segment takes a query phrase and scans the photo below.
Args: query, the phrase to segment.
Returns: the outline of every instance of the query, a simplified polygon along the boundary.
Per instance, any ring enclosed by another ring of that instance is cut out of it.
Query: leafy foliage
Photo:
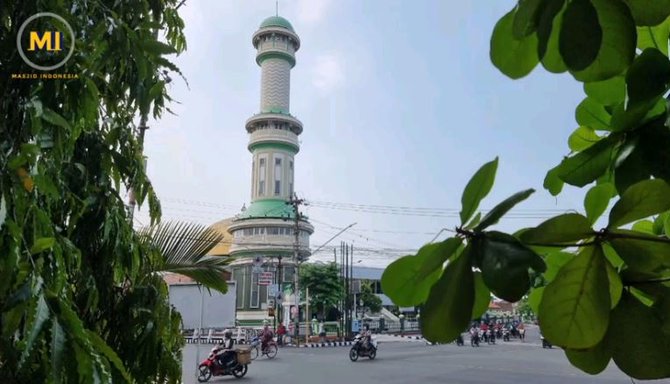
[[[361,291],[358,297],[359,301],[362,302],[362,308],[364,312],[368,311],[371,313],[379,313],[383,307],[381,298],[373,293],[371,282],[367,281],[361,281]]]
[[[429,253],[440,246],[422,247],[416,256],[406,256],[391,264],[383,274],[384,291],[399,305],[423,305],[423,333],[430,341],[453,341],[470,319],[477,317],[486,290],[510,301],[527,300],[527,305],[538,315],[543,333],[553,344],[564,347],[569,362],[590,375],[602,372],[611,360],[624,372],[637,379],[670,378],[670,366],[665,358],[670,352],[670,208],[670,119],[665,96],[670,89],[670,60],[667,53],[670,34],[670,4],[666,1],[624,0],[519,0],[517,6],[501,18],[494,28],[491,39],[491,62],[512,80],[528,75],[539,62],[550,72],[568,72],[582,84],[587,97],[576,107],[575,116],[578,127],[568,139],[570,154],[546,174],[543,185],[553,196],[560,193],[564,184],[588,188],[584,201],[585,214],[566,213],[512,235],[488,230],[514,206],[529,197],[533,190],[522,191],[496,206],[475,225],[463,225],[489,191],[495,169],[486,163],[469,182],[462,197],[461,226],[456,228],[456,236],[443,242],[464,244],[457,252],[441,254],[440,262],[417,273]],[[613,200],[606,228],[592,228]]]
[[[334,262],[326,264],[303,264],[300,269],[300,285],[304,296],[306,288],[309,288],[309,297],[310,305],[318,311],[321,315],[323,319],[329,309],[337,306],[338,302],[344,297],[344,291],[338,267]]]
[[[168,236],[156,242],[134,231],[122,195],[132,186],[138,205],[148,207],[153,225],[160,221],[160,205],[145,170],[142,146],[135,124],[138,115],[159,118],[171,100],[166,90],[170,72],[180,72],[167,56],[185,50],[184,25],[177,12],[178,1],[133,0],[111,4],[99,1],[0,2],[0,65],[4,74],[33,72],[16,53],[14,37],[23,21],[38,12],[48,10],[64,17],[74,30],[76,52],[60,71],[78,75],[68,79],[17,80],[0,75],[0,255],[0,375],[4,382],[40,383],[47,382],[100,382],[175,383],[181,381],[181,317],[169,304],[167,286],[157,271],[173,269],[186,274],[200,269],[219,270],[210,262],[200,262],[181,252],[203,251],[214,237],[205,237],[201,246],[169,249],[162,246],[185,243],[168,237],[185,229],[164,227],[151,234]],[[210,279],[210,286],[221,290],[226,287]],[[186,265],[194,261],[195,269]]]

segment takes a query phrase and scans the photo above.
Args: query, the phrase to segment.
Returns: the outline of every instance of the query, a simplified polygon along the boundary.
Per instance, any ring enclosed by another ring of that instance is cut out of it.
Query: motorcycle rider
[[[224,339],[220,345],[221,349],[216,352],[217,361],[221,367],[226,367],[226,365],[231,363],[234,360],[235,352],[233,349],[232,331],[226,330],[224,333]]]
[[[261,350],[264,351],[266,350],[268,342],[272,340],[273,336],[273,333],[266,321],[263,330],[261,334]]]
[[[362,339],[363,337],[362,343],[363,347],[367,350],[370,349],[371,343],[371,333],[368,324],[364,324],[363,329],[361,333]]]

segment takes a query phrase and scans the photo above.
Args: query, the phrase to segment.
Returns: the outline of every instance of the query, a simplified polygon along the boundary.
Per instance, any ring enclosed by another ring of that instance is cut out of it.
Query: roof
[[[209,228],[221,234],[223,237],[220,243],[215,246],[207,255],[220,256],[229,255],[229,250],[232,244],[233,237],[227,230],[232,223],[235,218],[226,218],[211,225]]]
[[[379,268],[356,266],[354,264],[353,268],[353,279],[370,280],[380,280],[384,270],[383,268]]]
[[[294,219],[294,208],[284,200],[278,199],[265,199],[261,200],[253,201],[246,210],[245,210],[236,217],[236,220],[256,218],[271,218]]]
[[[262,21],[259,28],[277,27],[284,28],[290,31],[295,33],[295,32],[290,22],[284,18],[279,16],[271,16]]]

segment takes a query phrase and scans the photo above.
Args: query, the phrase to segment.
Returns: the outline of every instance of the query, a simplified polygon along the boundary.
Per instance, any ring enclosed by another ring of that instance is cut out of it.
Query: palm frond
[[[225,267],[231,262],[231,257],[212,257],[205,255],[223,240],[223,235],[213,229],[199,224],[182,222],[166,222],[142,229],[140,233],[141,239],[162,256],[163,262],[154,272],[169,272],[181,274],[190,277],[207,288],[214,289],[223,293],[227,292],[227,286],[224,275]]]

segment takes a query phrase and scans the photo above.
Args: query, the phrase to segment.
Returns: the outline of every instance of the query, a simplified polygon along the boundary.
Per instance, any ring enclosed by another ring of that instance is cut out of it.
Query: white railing
[[[281,142],[296,146],[299,146],[298,137],[295,133],[289,131],[273,129],[259,129],[250,134],[250,138],[249,145],[254,144],[258,142],[268,141]]]

